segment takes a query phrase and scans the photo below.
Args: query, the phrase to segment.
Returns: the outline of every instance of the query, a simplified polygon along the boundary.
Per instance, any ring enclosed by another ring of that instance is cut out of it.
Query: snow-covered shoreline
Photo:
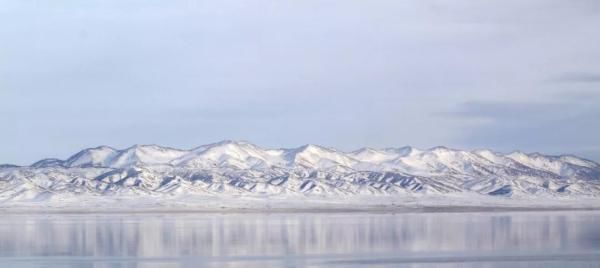
[[[373,196],[356,196],[337,199],[309,196],[286,198],[279,196],[237,196],[225,197],[187,195],[189,196],[163,197],[159,198],[151,197],[100,196],[80,198],[61,198],[49,201],[29,201],[5,202],[0,204],[0,212],[10,213],[157,213],[247,212],[276,213],[291,213],[324,212],[328,213],[343,212],[392,213],[429,212],[488,212],[507,211],[600,210],[600,199],[594,198],[572,199],[522,198],[513,199],[507,198],[466,196],[444,196],[446,195],[417,197]]]

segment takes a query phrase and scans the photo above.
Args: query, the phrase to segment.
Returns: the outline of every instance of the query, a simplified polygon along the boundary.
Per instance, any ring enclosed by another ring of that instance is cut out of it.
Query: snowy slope
[[[187,150],[182,150],[152,145],[138,145],[122,150],[118,150],[105,146],[86,149],[65,160],[55,159],[45,159],[26,167],[10,165],[0,165],[0,200],[6,201],[31,200],[49,200],[62,197],[121,195],[125,196],[204,195],[246,196],[317,196],[325,198],[333,198],[355,196],[425,196],[429,195],[464,196],[476,195],[500,198],[523,197],[566,198],[600,198],[600,166],[595,162],[569,155],[555,156],[517,152],[506,154],[485,150],[466,151],[440,147],[423,150],[410,147],[378,149],[364,148],[349,153],[315,145],[307,145],[290,149],[266,149],[250,143],[241,141],[223,141]]]

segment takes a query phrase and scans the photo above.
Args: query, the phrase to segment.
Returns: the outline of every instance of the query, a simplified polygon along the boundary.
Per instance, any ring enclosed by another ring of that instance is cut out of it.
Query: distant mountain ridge
[[[571,155],[551,156],[518,152],[504,154],[487,150],[464,151],[439,146],[424,151],[411,147],[378,149],[364,148],[349,153],[312,144],[290,149],[266,149],[248,142],[227,140],[186,150],[177,149],[155,145],[137,145],[121,150],[103,146],[83,150],[65,160],[55,159],[43,159],[27,167],[0,165],[0,200],[24,200],[50,198],[63,195],[142,195],[171,194],[299,195],[340,196],[366,195],[447,194],[473,193],[490,196],[600,197],[600,164]]]

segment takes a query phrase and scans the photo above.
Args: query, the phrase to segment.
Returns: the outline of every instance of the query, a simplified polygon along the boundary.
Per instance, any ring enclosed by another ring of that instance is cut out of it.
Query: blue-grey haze
[[[268,147],[292,147],[312,142],[351,151],[361,146],[382,147],[409,145],[425,148],[440,145],[462,148],[489,148],[500,151],[523,150],[553,154],[572,153],[600,161],[600,0],[465,1],[329,0],[181,1],[127,1],[113,0],[71,1],[0,0],[0,163],[28,164],[43,157],[65,158],[82,148],[104,144],[119,148],[148,143],[185,148],[225,139],[243,139]]]

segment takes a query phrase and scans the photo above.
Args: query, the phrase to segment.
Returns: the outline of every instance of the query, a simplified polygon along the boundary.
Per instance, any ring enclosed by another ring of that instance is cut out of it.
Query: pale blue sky
[[[188,148],[225,139],[242,139],[267,147],[293,147],[312,142],[349,151],[363,146],[390,147],[409,145],[425,148],[441,145],[468,149],[485,147],[500,151],[522,150],[553,154],[574,153],[600,161],[600,1],[531,0],[527,1],[360,1],[350,0],[188,1],[58,0],[50,1],[0,0],[0,163],[28,164],[45,157],[65,158],[83,148],[104,145],[122,148],[135,144],[157,144],[179,148]]]

